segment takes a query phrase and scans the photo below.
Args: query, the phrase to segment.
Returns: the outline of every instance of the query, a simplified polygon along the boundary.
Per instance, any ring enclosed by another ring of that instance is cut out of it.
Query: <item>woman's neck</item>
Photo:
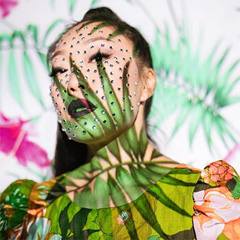
[[[134,125],[121,135],[114,139],[104,146],[100,148],[90,148],[96,150],[96,151],[88,156],[94,155],[90,159],[90,161],[72,172],[66,174],[66,180],[65,187],[70,198],[76,203],[83,207],[90,208],[100,208],[117,206],[125,204],[136,199],[145,192],[147,188],[159,180],[164,175],[169,172],[172,168],[176,167],[177,163],[157,152],[148,139],[145,127],[141,121],[142,127],[139,127],[139,121],[135,121]]]
[[[144,128],[137,134],[135,126],[133,126],[117,138],[113,140],[90,155],[90,162],[97,159],[99,163],[104,165],[108,164],[109,166],[118,164],[137,163],[152,160],[154,156],[159,157],[163,155],[157,152],[149,141],[147,135],[145,128]]]

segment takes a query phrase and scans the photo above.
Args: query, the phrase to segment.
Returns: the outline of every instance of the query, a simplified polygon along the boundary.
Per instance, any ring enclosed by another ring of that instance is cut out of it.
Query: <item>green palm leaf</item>
[[[186,187],[190,186],[194,187],[196,184],[195,182],[191,183],[192,182],[186,182],[175,178],[170,176],[171,175],[168,175],[161,179],[161,182],[164,183],[176,186],[186,186]]]
[[[126,199],[119,185],[116,181],[116,180],[113,179],[109,173],[108,176],[108,183],[111,196],[111,197],[113,201],[116,206],[122,205],[122,203],[126,202]]]
[[[49,67],[47,63],[47,59],[46,54],[42,53],[41,51],[37,51],[37,53],[41,61],[45,67],[47,70],[48,68],[48,72],[50,72],[50,71]]]
[[[26,45],[25,36],[23,32],[18,30],[14,30],[11,36],[11,40],[10,43],[11,47],[13,47],[14,41],[15,39],[19,38],[22,42],[25,46]]]
[[[141,197],[141,201],[134,201],[133,203],[134,205],[138,211],[142,216],[145,220],[145,221],[149,223],[149,225],[153,227],[156,232],[163,237],[167,239],[167,236],[162,229],[151,206],[144,193]]]
[[[141,190],[137,187],[135,179],[133,177],[128,171],[121,167],[117,167],[116,171],[116,175],[118,183],[121,185],[124,190],[128,195],[130,198],[131,199],[135,197],[133,196],[140,196],[142,194]]]
[[[101,0],[92,0],[91,3],[90,8],[91,8]]]
[[[88,238],[89,235],[95,231],[92,232],[90,229],[90,231],[87,229],[84,230],[84,225],[85,227],[88,217],[88,216],[91,211],[91,209],[82,208],[81,210],[76,213],[70,223],[71,227],[71,231],[73,232],[73,238],[71,239],[75,240],[79,239],[83,239],[86,237]],[[99,230],[94,230],[97,231]]]
[[[13,50],[10,50],[8,62],[8,80],[10,91],[13,97],[19,105],[20,106],[24,108],[24,104],[23,103],[21,91],[18,72],[16,61],[16,59]]]
[[[70,224],[69,220],[68,213],[67,214],[70,204],[72,203],[69,203],[61,213],[59,219],[59,223],[61,231],[61,234],[64,239],[68,239],[67,238],[69,234],[68,229],[70,229]]]
[[[148,193],[149,193],[157,199],[163,204],[169,208],[175,211],[184,216],[191,217],[189,218],[193,217],[183,209],[181,208],[166,195],[159,185],[155,184],[149,190],[148,188]]]
[[[97,177],[95,182],[94,185],[94,193],[93,193],[96,197],[97,198],[101,208],[102,204],[105,206],[108,204],[110,199],[107,199],[105,196],[109,194],[109,188],[108,183],[103,180],[99,177]]]
[[[200,47],[194,53],[187,38],[186,40],[179,37],[176,47],[171,43],[170,37],[167,27],[166,31],[162,38],[157,28],[154,44],[151,49],[155,66],[159,80],[154,96],[152,107],[149,117],[153,123],[152,132],[153,134],[160,124],[174,113],[177,112],[177,117],[174,128],[171,134],[173,138],[177,132],[188,119],[190,120],[189,137],[190,146],[192,144],[198,130],[202,124],[210,151],[212,146],[211,132],[211,128],[215,128],[219,136],[227,147],[227,140],[236,142],[236,140],[233,136],[232,130],[226,120],[218,117],[222,108],[229,106],[240,101],[240,95],[232,95],[232,90],[236,87],[240,80],[238,75],[233,81],[231,77],[239,64],[239,60],[235,61],[232,65],[223,72],[222,70],[230,49],[226,49],[219,59],[215,61],[219,43],[217,43],[205,61],[200,61]]]
[[[138,170],[139,169],[134,166],[130,166],[130,170],[131,174],[135,180],[136,182],[139,186],[143,186],[144,187],[149,186],[151,185],[151,181],[145,176],[144,175],[140,175],[138,171]]]
[[[36,77],[33,66],[32,62],[29,57],[25,49],[23,52],[23,67],[25,75],[26,80],[29,88],[33,96],[35,96],[35,97],[42,106],[43,108],[44,106],[44,104],[41,95]]]
[[[53,29],[61,23],[64,21],[61,19],[56,19],[49,27],[46,32],[44,36],[42,41],[42,45],[45,46],[48,36],[49,36]]]
[[[71,0],[69,1],[70,7],[69,5],[70,9],[70,13],[72,14],[75,6],[77,2],[77,0]]]
[[[38,42],[38,29],[36,25],[30,24],[27,26],[27,32],[31,32],[35,43],[37,44]]]
[[[39,41],[38,30],[38,26],[31,24],[29,24],[25,31],[18,30],[14,30],[11,34],[4,34],[6,33],[0,35],[0,43],[1,47],[0,50],[2,50],[2,44],[4,43],[9,45],[9,53],[8,64],[6,64],[7,68],[1,71],[8,71],[8,82],[10,91],[15,101],[19,104],[21,108],[24,108],[23,100],[21,94],[21,81],[19,75],[23,72],[27,85],[32,96],[44,107],[44,105],[39,86],[34,69],[34,63],[30,57],[28,49],[33,48],[32,53],[37,55],[40,59],[43,64],[47,70],[46,57],[40,48],[44,48],[45,46],[43,42]],[[45,34],[46,39],[48,35],[55,26],[57,21],[55,21]],[[31,46],[27,43],[30,38],[35,45]],[[18,51],[22,54],[22,58],[17,58]],[[7,60],[2,59],[3,62]],[[18,67],[22,64],[21,68]],[[20,64],[17,62],[20,61]]]
[[[186,102],[183,106],[183,108],[182,108],[178,118],[176,122],[175,126],[172,133],[172,136],[174,136],[179,129],[186,120],[188,116],[190,113],[191,106],[191,102],[190,101],[186,101]]]
[[[206,110],[203,117],[203,127],[205,135],[209,149],[211,150],[212,141],[211,136],[211,132],[213,120],[214,117],[212,111],[211,111],[207,109]]]
[[[230,89],[230,90],[234,87],[235,87],[238,82],[239,76],[236,80],[229,84],[227,84],[230,80],[229,78],[232,73],[239,63],[239,59],[232,64],[232,65],[225,73],[221,78],[220,76],[217,86],[218,86],[215,93],[215,97],[214,99],[219,105],[220,106],[225,105],[225,102],[228,98],[231,91],[226,92],[226,87]],[[224,92],[225,94],[222,93]]]
[[[202,105],[203,104],[202,101],[199,101],[194,107],[191,116],[190,127],[189,134],[190,144],[192,144],[194,137],[196,133],[201,122],[202,122],[202,118],[204,114],[205,110]]]

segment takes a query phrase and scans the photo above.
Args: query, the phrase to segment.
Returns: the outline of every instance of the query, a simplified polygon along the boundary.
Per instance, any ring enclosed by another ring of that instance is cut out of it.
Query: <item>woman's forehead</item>
[[[63,46],[66,51],[66,47],[69,47],[69,49],[73,48],[74,46],[79,45],[79,47],[87,45],[92,42],[100,40],[111,41],[119,44],[124,45],[129,48],[132,48],[132,42],[119,32],[115,35],[117,31],[116,27],[109,25],[107,25],[102,22],[94,22],[92,23],[87,24],[85,23],[81,23],[75,26],[62,35],[60,39],[57,43],[55,47],[55,52],[59,48],[63,48]]]

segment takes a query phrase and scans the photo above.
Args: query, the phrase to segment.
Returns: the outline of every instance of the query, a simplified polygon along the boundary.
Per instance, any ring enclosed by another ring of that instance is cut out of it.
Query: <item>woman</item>
[[[50,48],[48,56],[52,69],[51,95],[61,124],[56,153],[56,175],[62,174],[54,179],[39,184],[29,180],[16,181],[7,188],[1,197],[0,227],[2,239],[162,239],[240,239],[239,227],[240,219],[239,179],[231,166],[220,160],[206,167],[200,178],[200,171],[178,163],[164,156],[156,150],[147,135],[145,120],[147,116],[156,83],[156,77],[152,67],[152,62],[148,44],[138,31],[122,21],[109,8],[98,8],[87,12],[82,21],[68,28]]]

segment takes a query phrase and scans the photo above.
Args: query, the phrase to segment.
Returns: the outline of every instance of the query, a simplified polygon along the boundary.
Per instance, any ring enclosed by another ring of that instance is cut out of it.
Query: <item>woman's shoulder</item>
[[[224,161],[220,160],[212,163],[205,167],[197,184],[193,194],[194,202],[195,202],[194,207],[195,213],[193,218],[194,228],[198,239],[205,239],[210,236],[214,239],[240,239],[240,234],[239,230],[240,226],[240,180],[239,176],[233,167]]]

